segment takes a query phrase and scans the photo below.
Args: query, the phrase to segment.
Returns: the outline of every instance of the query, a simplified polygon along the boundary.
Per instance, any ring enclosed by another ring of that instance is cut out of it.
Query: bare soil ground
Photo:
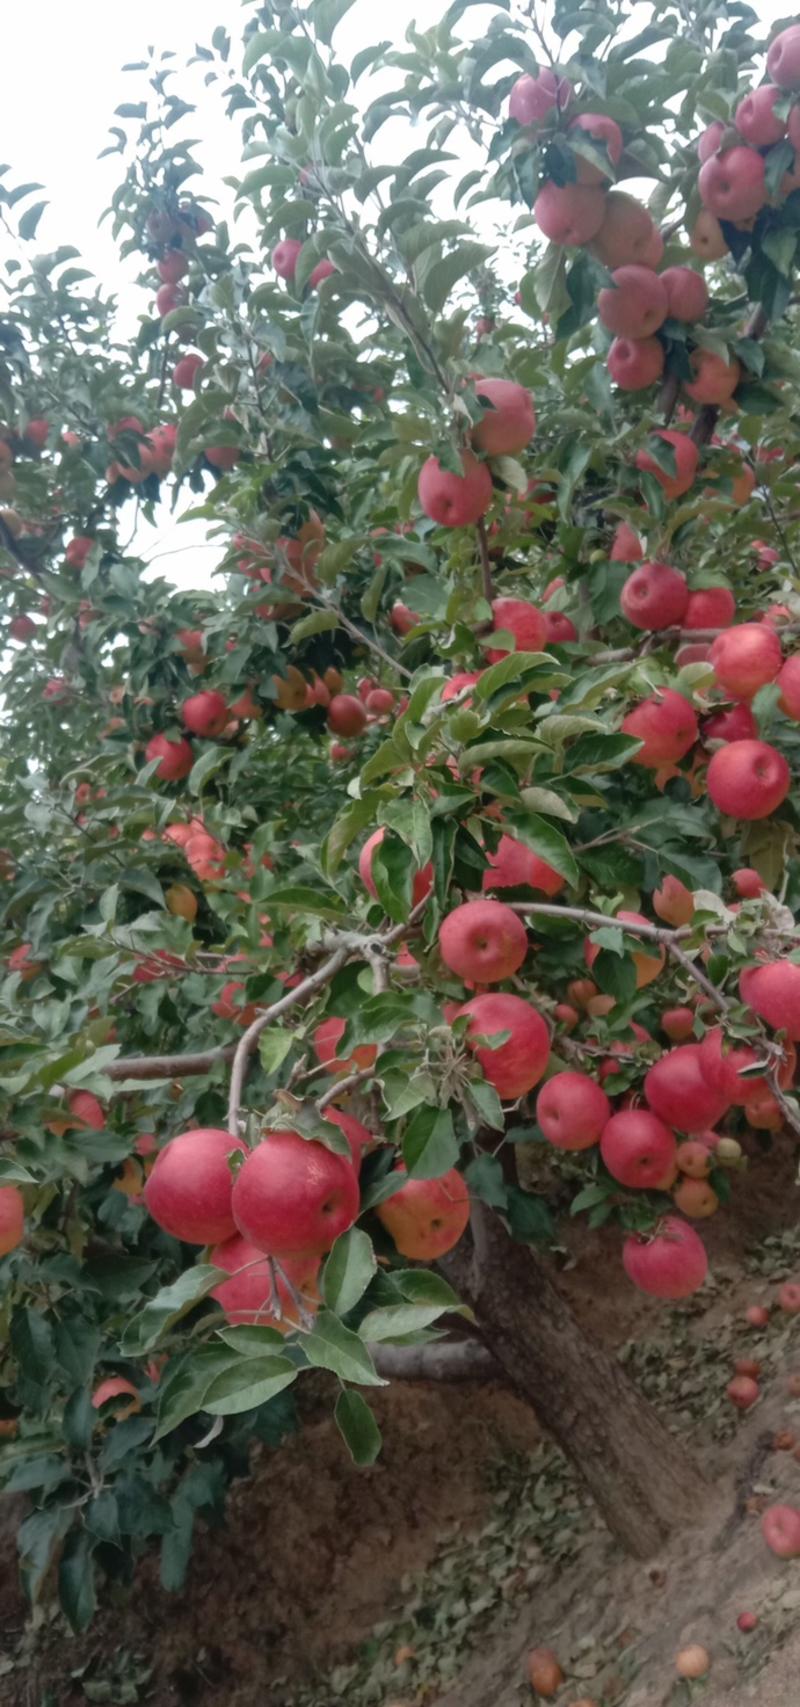
[[[16,1585],[13,1535],[20,1507],[6,1501],[0,1541],[1,1707],[82,1707],[85,1702],[152,1703],[157,1707],[484,1707],[520,1707],[533,1701],[524,1664],[531,1645],[555,1647],[567,1678],[556,1707],[586,1699],[605,1707],[800,1707],[800,1562],[779,1562],[760,1539],[759,1512],[774,1499],[800,1502],[800,1465],[791,1451],[773,1449],[778,1430],[800,1431],[800,1402],[787,1396],[787,1376],[800,1369],[800,1322],[776,1313],[764,1334],[743,1327],[744,1305],[770,1299],[777,1281],[800,1274],[800,1233],[795,1234],[794,1153],[780,1144],[768,1155],[754,1155],[749,1178],[708,1233],[715,1282],[682,1308],[668,1311],[631,1291],[601,1234],[577,1263],[565,1250],[560,1281],[585,1325],[618,1353],[705,1470],[713,1490],[700,1526],[684,1533],[647,1566],[630,1560],[609,1539],[560,1454],[542,1439],[529,1409],[498,1384],[445,1387],[398,1385],[376,1396],[385,1452],[368,1472],[351,1467],[329,1415],[314,1401],[301,1433],[254,1459],[254,1477],[232,1489],[225,1530],[201,1534],[183,1594],[165,1596],[153,1560],[143,1560],[134,1591],[105,1609],[85,1638],[71,1638],[57,1613],[45,1609],[31,1625]],[[757,1356],[764,1363],[763,1400],[744,1417],[733,1411],[723,1393],[735,1355]],[[686,1642],[701,1642],[713,1657],[707,1681],[690,1687],[676,1679],[673,1654]],[[735,1620],[743,1609],[758,1614],[757,1630],[741,1636]]]

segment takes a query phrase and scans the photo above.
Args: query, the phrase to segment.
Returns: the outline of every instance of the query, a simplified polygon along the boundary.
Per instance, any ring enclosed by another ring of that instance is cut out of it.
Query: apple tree
[[[114,298],[69,249],[38,253],[36,192],[5,171],[0,196],[10,243],[0,335],[0,598],[3,664],[0,1248],[4,1282],[0,1467],[6,1488],[30,1495],[19,1548],[32,1599],[57,1567],[62,1605],[76,1629],[92,1618],[97,1578],[128,1577],[143,1546],[160,1537],[164,1586],[182,1583],[197,1513],[219,1521],[229,1476],[246,1473],[251,1439],[275,1444],[293,1423],[293,1390],[309,1371],[325,1371],[345,1445],[365,1465],[381,1448],[368,1391],[396,1373],[497,1368],[514,1381],[585,1478],[610,1528],[641,1557],[702,1506],[703,1486],[678,1443],[562,1298],[549,1249],[570,1220],[646,1294],[670,1302],[695,1294],[709,1269],[699,1225],[739,1191],[751,1131],[800,1130],[793,1085],[800,1020],[796,775],[800,746],[795,258],[800,222],[800,25],[766,40],[750,7],[656,4],[638,35],[620,8],[555,8],[545,29],[529,5],[453,1],[434,28],[342,58],[336,37],[350,0],[277,0],[253,7],[240,44],[221,26],[196,59],[242,137],[242,168],[225,218],[204,191],[170,54],[133,69],[142,96],[113,115],[121,178],[109,213],[121,254],[141,263],[142,313],[134,338],[121,337]],[[217,558],[213,591],[186,591],[147,566],[148,529],[167,504],[202,526]]]

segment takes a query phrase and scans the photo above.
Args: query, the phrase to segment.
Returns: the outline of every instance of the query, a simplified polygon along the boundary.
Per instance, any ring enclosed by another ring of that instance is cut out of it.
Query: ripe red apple
[[[649,1106],[660,1119],[678,1130],[692,1134],[714,1127],[730,1105],[730,1097],[720,1083],[714,1083],[706,1070],[706,1057],[700,1044],[683,1044],[665,1053],[649,1068],[644,1081],[644,1092]]]
[[[141,1396],[137,1388],[126,1378],[119,1376],[112,1376],[101,1381],[93,1392],[91,1402],[94,1409],[100,1409],[113,1399],[124,1398],[132,1402],[116,1407],[113,1414],[116,1421],[123,1421],[142,1408]]]
[[[640,539],[627,522],[620,522],[616,527],[611,550],[609,554],[611,561],[632,562],[643,560],[644,555],[644,548]]]
[[[692,383],[684,382],[684,389],[687,395],[700,404],[721,404],[729,401],[741,379],[741,364],[736,360],[727,363],[718,353],[705,349],[698,349],[693,352],[690,359],[693,376]]]
[[[557,1074],[546,1082],[539,1093],[536,1105],[536,1118],[545,1137],[557,1148],[577,1151],[589,1148],[598,1142],[611,1117],[611,1103],[600,1085],[587,1074],[575,1071],[565,1071]]]
[[[773,83],[786,90],[794,90],[800,87],[800,25],[794,24],[780,32],[771,43],[767,56],[767,72]]]
[[[800,1040],[800,965],[785,959],[745,969],[741,974],[739,987],[742,1000],[773,1029],[785,1031],[788,1037],[795,1041]]]
[[[368,892],[373,898],[377,898],[377,889],[372,876],[372,861],[375,850],[383,841],[386,829],[382,826],[370,835],[363,847],[359,856],[358,867],[360,877]],[[433,883],[433,865],[428,861],[425,866],[415,872],[413,880],[412,903],[414,907],[430,893]]]
[[[787,122],[774,112],[775,103],[785,98],[778,87],[762,85],[753,89],[737,106],[734,117],[735,127],[747,143],[754,148],[768,147],[781,140],[786,133]]]
[[[725,586],[715,586],[690,591],[687,605],[682,622],[683,629],[690,631],[728,627],[733,621],[736,611],[736,603],[733,593]]]
[[[668,873],[663,879],[660,887],[653,892],[653,907],[658,917],[666,923],[676,927],[690,923],[694,912],[694,898],[692,893],[678,878]]]
[[[189,259],[183,250],[175,248],[169,250],[167,254],[158,261],[157,268],[160,280],[167,284],[176,284],[189,271]]]
[[[717,152],[723,135],[727,127],[721,120],[714,120],[703,132],[697,142],[696,148],[699,159],[703,163]]]
[[[419,624],[422,618],[401,601],[395,601],[391,608],[390,615],[390,623],[396,633],[403,637]]]
[[[681,1143],[678,1147],[676,1155],[676,1160],[679,1171],[691,1178],[701,1180],[706,1178],[710,1172],[712,1161],[712,1153],[707,1144],[696,1140],[689,1140]]]
[[[247,1156],[247,1147],[242,1140],[221,1129],[200,1128],[190,1130],[171,1140],[159,1153],[144,1189],[145,1203],[152,1218],[166,1231],[184,1242],[200,1245],[220,1242],[232,1236],[236,1230],[231,1204],[233,1177],[228,1158],[234,1151]]]
[[[751,868],[744,867],[734,872],[731,879],[737,894],[744,899],[756,898],[763,893],[767,892],[767,886],[758,872]]]
[[[528,73],[518,78],[512,88],[509,100],[509,116],[524,126],[538,123],[547,118],[553,110],[564,111],[569,104],[573,93],[572,84],[549,67],[541,69],[535,77]]]
[[[694,1013],[692,1009],[687,1007],[677,1007],[663,1011],[661,1017],[661,1028],[672,1042],[682,1042],[692,1036],[694,1028]]]
[[[698,179],[698,189],[705,208],[718,219],[734,222],[745,222],[759,212],[766,199],[765,168],[764,158],[756,149],[741,145],[713,155],[701,166]]]
[[[231,980],[224,984],[219,995],[211,1004],[211,1011],[218,1018],[245,1028],[251,1024],[257,1015],[258,1007],[256,1003],[249,1003],[240,999],[246,992],[246,987],[241,981]]]
[[[479,377],[475,382],[475,393],[478,402],[487,412],[472,430],[471,441],[474,448],[489,456],[514,455],[525,448],[535,434],[536,420],[533,396],[525,387],[511,380]]]
[[[612,286],[601,290],[598,296],[598,312],[600,320],[608,330],[620,337],[631,339],[643,339],[651,337],[660,327],[670,311],[664,281],[666,274],[660,277],[649,268],[634,264],[617,268],[612,275]],[[690,275],[699,280],[699,274]]]
[[[326,1105],[325,1118],[338,1126],[344,1133],[350,1148],[352,1164],[358,1177],[360,1173],[364,1150],[374,1145],[376,1141],[375,1135],[370,1131],[355,1117],[331,1105]]]
[[[25,614],[21,614],[13,619],[9,625],[8,634],[10,639],[23,642],[34,638],[37,632],[38,626],[32,619]]]
[[[298,259],[303,247],[303,242],[295,238],[284,238],[273,249],[271,258],[273,268],[280,278],[289,281],[294,278]]]
[[[283,1257],[276,1278],[280,1315],[275,1315],[272,1268],[261,1250],[237,1234],[212,1250],[209,1259],[213,1265],[228,1272],[230,1279],[221,1282],[210,1294],[221,1306],[229,1323],[268,1326],[286,1334],[299,1324],[299,1310],[286,1281],[300,1294],[305,1311],[313,1315],[320,1300],[316,1283],[321,1259],[317,1257]]]
[[[477,459],[470,450],[462,450],[460,454],[463,473],[459,475],[444,468],[435,456],[430,456],[422,467],[418,482],[418,498],[423,511],[439,525],[450,527],[468,526],[476,523],[491,505],[493,494],[491,475],[487,465]]]
[[[566,880],[548,864],[523,844],[511,836],[503,834],[494,853],[487,850],[489,868],[483,872],[482,889],[488,891],[509,887],[526,886],[539,891],[548,896],[554,896],[564,887]]]
[[[583,132],[596,144],[601,155],[607,155],[611,168],[619,163],[623,147],[623,138],[621,130],[615,120],[607,115],[584,113],[571,120],[569,132],[573,134],[577,131]],[[575,160],[578,183],[603,186],[608,184],[610,174],[576,151]]]
[[[250,1152],[235,1178],[232,1199],[233,1216],[240,1233],[256,1247],[276,1257],[323,1254],[356,1219],[360,1201],[357,1177],[351,1160],[335,1153],[316,1140],[306,1140],[294,1131],[267,1131],[256,1148]]]
[[[171,740],[162,733],[151,738],[145,749],[145,757],[148,762],[159,757],[160,761],[154,775],[166,781],[175,781],[184,779],[191,771],[194,760],[191,746],[186,739]]]
[[[543,1018],[531,1004],[518,996],[499,992],[487,992],[478,995],[458,1009],[453,1018],[469,1015],[466,1042],[477,1058],[485,1077],[503,1100],[513,1100],[525,1094],[540,1081],[546,1069],[550,1051],[549,1033]],[[489,1039],[503,1033],[510,1034],[498,1047],[480,1046],[473,1039]]]
[[[750,1611],[743,1611],[737,1617],[736,1623],[739,1630],[743,1633],[750,1633],[758,1627],[759,1623],[759,1619],[757,1615]]]
[[[19,1246],[24,1237],[24,1201],[21,1193],[15,1185],[0,1186],[0,1258]]]
[[[395,704],[395,695],[391,690],[380,687],[374,687],[363,699],[367,712],[376,717],[386,716],[393,711]]]
[[[676,1301],[689,1296],[701,1286],[708,1272],[707,1253],[700,1237],[689,1224],[674,1216],[669,1216],[659,1223],[653,1236],[646,1238],[633,1234],[626,1239],[623,1249],[623,1266],[628,1277],[637,1288],[653,1296]]]
[[[760,1329],[765,1328],[769,1322],[769,1309],[762,1305],[751,1305],[746,1308],[745,1313],[745,1319],[750,1326]]]
[[[160,285],[156,295],[156,309],[161,318],[166,317],[172,310],[185,304],[188,300],[188,290],[180,284],[167,284]]]
[[[682,496],[692,487],[696,476],[699,458],[698,448],[687,435],[676,430],[660,429],[651,434],[651,438],[656,438],[671,446],[675,454],[676,472],[674,476],[663,471],[654,458],[645,448],[636,453],[635,463],[637,468],[654,476],[662,487],[667,497],[673,500]]]
[[[800,720],[800,653],[796,653],[784,662],[777,676],[777,684],[780,690],[779,706],[783,712],[794,720]]]
[[[780,672],[783,660],[780,638],[769,624],[751,622],[738,625],[717,636],[712,645],[711,658],[717,680],[732,697],[750,701],[761,687],[774,680]]]
[[[439,931],[439,947],[443,963],[466,982],[476,985],[494,984],[512,976],[522,964],[527,954],[528,940],[523,920],[508,905],[492,900],[479,900],[462,904],[445,916]]]
[[[623,390],[637,391],[649,387],[662,376],[664,365],[664,348],[657,338],[651,337],[637,339],[617,336],[608,352],[607,365],[610,378]]]
[[[315,291],[323,281],[337,272],[335,264],[328,258],[323,258],[314,267],[308,279],[308,288]]]
[[[181,706],[181,713],[184,724],[193,733],[199,736],[215,738],[223,732],[229,717],[229,708],[223,695],[216,690],[204,690],[186,699]]]
[[[346,1020],[337,1016],[331,1016],[316,1027],[313,1036],[314,1049],[321,1064],[330,1066],[334,1071],[341,1073],[367,1069],[373,1065],[377,1056],[377,1047],[373,1044],[358,1045],[350,1056],[344,1058],[337,1056],[337,1048],[346,1028]]]
[[[404,1257],[429,1263],[436,1260],[456,1245],[469,1222],[469,1198],[465,1179],[455,1168],[440,1177],[433,1179],[411,1179],[390,1197],[376,1207],[376,1215],[393,1239],[398,1252]]]
[[[642,265],[654,268],[659,258],[653,259],[653,248],[655,228],[650,213],[636,198],[621,190],[613,189],[604,197],[602,221],[591,242],[591,252],[607,267],[612,270],[627,265]]]
[[[543,650],[546,643],[547,627],[545,615],[529,601],[500,596],[492,601],[492,610],[494,630],[513,634],[516,644],[514,650],[535,652]],[[497,648],[487,651],[488,663],[494,663],[508,656],[508,648]]]
[[[639,1108],[624,1110],[612,1116],[603,1127],[600,1139],[600,1149],[604,1164],[613,1177],[627,1187],[646,1189],[659,1187],[675,1162],[677,1145],[674,1134],[664,1122],[646,1110]]]
[[[23,437],[36,448],[40,450],[45,449],[50,431],[50,422],[44,418],[33,418],[28,421],[24,429]]]
[[[687,608],[689,595],[686,580],[681,572],[663,563],[644,561],[629,576],[621,590],[620,601],[623,614],[636,628],[652,631],[661,630],[681,623]]]
[[[662,273],[659,280],[666,294],[668,318],[692,324],[704,317],[709,301],[708,287],[702,275],[693,268],[686,266],[672,266]]]
[[[546,634],[545,645],[561,645],[579,639],[578,631],[572,620],[564,612],[545,612]]]
[[[578,247],[589,243],[601,229],[606,211],[606,198],[602,188],[575,182],[562,187],[547,179],[540,189],[534,205],[534,219],[539,229],[546,238],[559,246]]]
[[[67,1099],[68,1106],[73,1117],[80,1125],[95,1130],[103,1130],[106,1125],[106,1115],[103,1106],[94,1094],[84,1090],[78,1090],[70,1093]]]
[[[791,773],[787,759],[768,743],[755,740],[735,742],[719,749],[712,755],[707,774],[708,795],[719,811],[730,817],[748,821],[760,820],[772,814],[785,800],[791,785]]]
[[[795,1314],[800,1312],[800,1283],[786,1282],[778,1289],[777,1300],[779,1308],[788,1314]]]
[[[367,713],[362,703],[355,695],[337,694],[331,699],[327,715],[328,728],[337,735],[356,736],[362,733],[367,723]]]
[[[67,543],[65,550],[65,560],[69,567],[79,570],[82,570],[96,542],[93,538],[86,536],[76,536]]]
[[[531,1650],[528,1655],[528,1678],[534,1693],[546,1699],[557,1694],[564,1682],[564,1674],[554,1650],[548,1647],[538,1647]]]
[[[206,365],[203,357],[194,353],[187,353],[179,359],[173,370],[172,377],[173,383],[177,388],[185,390],[195,390],[197,378]]]
[[[781,1558],[788,1559],[800,1556],[800,1510],[789,1505],[775,1504],[765,1510],[761,1519],[761,1528],[763,1537],[770,1550]]]
[[[749,705],[740,703],[727,710],[717,713],[703,720],[702,729],[702,736],[704,743],[713,740],[731,742],[758,738],[758,726]]]

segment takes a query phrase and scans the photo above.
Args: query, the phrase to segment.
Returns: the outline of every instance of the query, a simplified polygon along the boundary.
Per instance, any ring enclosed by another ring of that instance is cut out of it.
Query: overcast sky
[[[198,43],[209,43],[213,29],[223,21],[234,39],[231,62],[238,64],[238,41],[249,10],[232,0],[136,0],[129,7],[110,0],[29,0],[26,5],[4,0],[2,33],[4,81],[0,107],[0,160],[10,166],[8,182],[40,181],[51,204],[38,227],[37,242],[43,250],[70,241],[80,250],[88,265],[137,312],[141,293],[126,285],[108,228],[97,223],[119,178],[119,155],[98,161],[116,105],[143,97],[143,74],[121,72],[123,64],[144,58],[150,45],[174,50],[179,69]],[[198,103],[189,134],[203,139],[198,152],[211,191],[225,175],[235,175],[240,167],[238,121],[226,122],[218,92],[204,89],[200,69],[190,81],[184,72],[175,79],[175,90]],[[442,16],[446,0],[393,0],[385,8],[375,0],[357,0],[335,33],[337,50],[347,62],[377,35],[400,42],[410,21],[424,29]],[[206,584],[215,553],[198,551],[161,562],[161,569],[185,585]],[[185,546],[189,533],[171,525],[143,530],[139,547],[146,556]],[[492,13],[477,6],[465,15],[464,31],[477,38]],[[396,149],[400,159],[413,143],[395,126],[383,132],[379,141]],[[785,14],[783,0],[762,0],[758,10],[765,23]],[[198,524],[192,524],[192,539],[200,539]],[[127,277],[135,276],[136,265],[130,262]],[[628,27],[637,27],[634,8]]]

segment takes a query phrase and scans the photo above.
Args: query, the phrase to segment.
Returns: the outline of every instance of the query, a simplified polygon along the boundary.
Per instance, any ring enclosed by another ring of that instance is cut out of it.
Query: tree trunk
[[[528,1399],[544,1426],[581,1474],[610,1530],[633,1555],[645,1559],[656,1553],[671,1530],[701,1520],[709,1491],[695,1467],[627,1377],[619,1363],[587,1337],[554,1284],[546,1262],[531,1249],[512,1240],[498,1216],[478,1204],[473,1213],[473,1248],[457,1249],[440,1263],[443,1272],[474,1311],[478,1333],[509,1380]]]

